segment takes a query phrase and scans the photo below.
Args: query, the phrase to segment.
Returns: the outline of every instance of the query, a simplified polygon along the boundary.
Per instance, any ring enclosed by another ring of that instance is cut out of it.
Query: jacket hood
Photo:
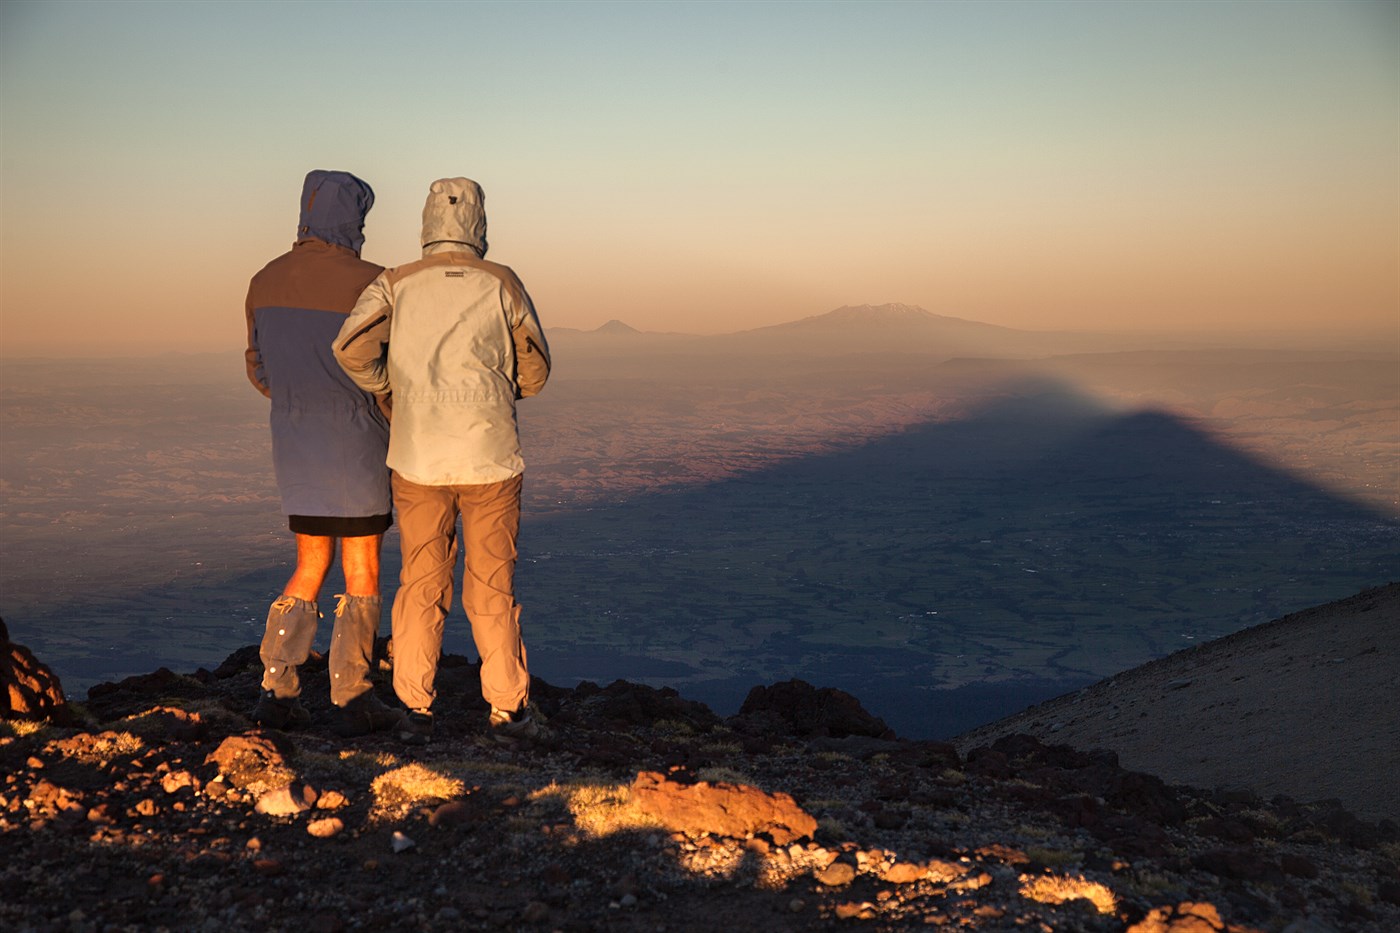
[[[460,243],[473,249],[480,256],[484,256],[487,249],[487,225],[484,207],[484,195],[480,186],[469,178],[457,177],[436,180],[432,183],[423,212],[422,244],[425,248],[436,243]]]
[[[312,170],[305,178],[301,198],[301,210],[298,228],[298,240],[313,238],[350,249],[358,255],[364,243],[363,228],[366,216],[374,203],[374,193],[368,184],[350,173],[338,171]]]

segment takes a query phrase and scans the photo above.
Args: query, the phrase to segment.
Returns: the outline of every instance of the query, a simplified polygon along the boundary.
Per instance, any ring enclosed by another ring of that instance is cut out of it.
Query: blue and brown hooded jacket
[[[303,185],[297,240],[290,251],[273,260],[252,278],[246,300],[248,377],[254,386],[272,401],[270,417],[274,466],[285,515],[355,518],[387,514],[392,506],[386,457],[389,426],[374,396],[356,387],[332,356],[330,346],[363,289],[376,278],[383,268],[360,259],[364,221],[375,197],[369,185],[347,172],[310,171]]]

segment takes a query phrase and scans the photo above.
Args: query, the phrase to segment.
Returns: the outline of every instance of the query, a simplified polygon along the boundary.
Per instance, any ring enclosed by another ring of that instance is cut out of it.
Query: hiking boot
[[[545,732],[526,706],[514,712],[509,712],[492,707],[488,720],[489,733],[493,740],[501,744],[512,745],[540,740]]]
[[[404,717],[404,711],[387,706],[370,690],[335,710],[332,729],[339,737],[347,738],[360,736],[392,729],[400,725]]]
[[[311,716],[296,697],[280,699],[271,690],[262,692],[250,718],[257,724],[274,729],[292,729],[305,728],[311,724]]]
[[[433,728],[433,717],[431,712],[427,710],[410,710],[400,721],[397,727],[397,737],[403,744],[418,746],[427,744],[431,741]]]

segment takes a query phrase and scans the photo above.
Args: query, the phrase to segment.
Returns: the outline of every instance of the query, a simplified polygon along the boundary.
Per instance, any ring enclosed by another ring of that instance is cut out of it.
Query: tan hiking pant
[[[451,603],[457,551],[457,519],[460,514],[465,562],[462,599],[481,660],[482,695],[493,707],[514,712],[528,700],[529,677],[513,589],[520,515],[522,477],[484,485],[430,486],[415,484],[394,473],[392,483],[401,541],[402,563],[399,588],[392,608],[393,682],[397,697],[410,709],[429,709],[435,696],[434,682],[442,647],[445,620]]]

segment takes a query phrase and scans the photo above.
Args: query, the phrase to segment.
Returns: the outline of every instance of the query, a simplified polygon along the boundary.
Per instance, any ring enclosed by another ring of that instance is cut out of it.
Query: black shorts
[[[310,516],[292,515],[288,516],[288,526],[292,533],[323,537],[361,537],[382,534],[387,531],[392,524],[392,512],[381,515],[358,517]]]

